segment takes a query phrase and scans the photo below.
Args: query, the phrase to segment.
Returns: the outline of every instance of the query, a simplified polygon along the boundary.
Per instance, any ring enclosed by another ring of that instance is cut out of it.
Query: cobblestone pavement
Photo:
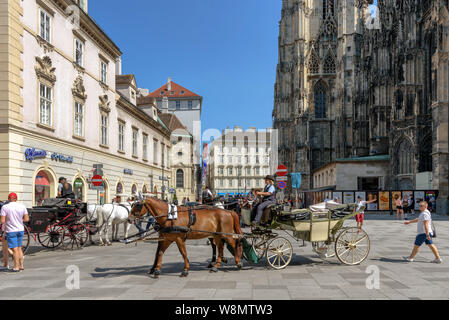
[[[278,271],[267,268],[264,261],[257,265],[246,264],[244,270],[238,271],[233,262],[223,266],[218,273],[210,273],[206,267],[211,255],[211,250],[204,240],[188,242],[188,254],[191,264],[190,275],[186,278],[178,277],[184,266],[176,245],[172,245],[164,256],[162,274],[159,279],[152,279],[146,273],[152,264],[156,247],[155,243],[143,243],[127,245],[116,243],[109,247],[88,246],[80,251],[44,250],[34,244],[25,260],[25,271],[15,274],[0,272],[0,299],[180,299],[184,300],[197,299],[392,299],[449,299],[449,217],[435,217],[438,238],[435,242],[444,261],[439,265],[431,263],[433,256],[429,248],[423,246],[414,263],[403,262],[402,257],[411,253],[417,225],[406,226],[390,216],[367,216],[364,228],[370,236],[371,250],[368,259],[359,266],[347,266],[340,264],[335,257],[324,262],[312,251],[310,243],[303,247],[293,241],[294,255],[291,264],[285,269]],[[67,267],[73,265],[80,269],[80,289],[67,290]],[[367,289],[366,282],[372,265],[380,269],[380,285],[378,289]],[[353,219],[347,225],[356,224]]]

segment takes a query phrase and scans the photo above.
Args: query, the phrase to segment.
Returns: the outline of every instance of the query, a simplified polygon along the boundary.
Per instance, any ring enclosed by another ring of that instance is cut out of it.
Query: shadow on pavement
[[[377,258],[371,259],[370,260],[374,261],[378,261],[390,263],[397,263],[408,264],[411,262],[408,262],[403,259],[399,259],[383,258]],[[429,263],[425,261],[418,261],[416,260],[412,263]]]

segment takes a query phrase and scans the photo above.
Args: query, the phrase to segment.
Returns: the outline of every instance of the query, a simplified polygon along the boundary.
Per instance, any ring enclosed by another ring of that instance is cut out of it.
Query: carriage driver
[[[254,222],[253,220],[253,225],[257,225],[259,224],[262,217],[263,212],[266,207],[272,204],[276,204],[275,192],[274,181],[275,180],[273,176],[269,175],[268,174],[265,178],[266,187],[265,185],[263,192],[255,192],[256,196],[262,196],[262,201],[257,204],[253,209],[252,216],[256,215],[255,220]]]

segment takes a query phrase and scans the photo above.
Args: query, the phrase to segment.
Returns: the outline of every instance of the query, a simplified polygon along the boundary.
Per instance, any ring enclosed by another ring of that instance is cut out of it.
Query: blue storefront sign
[[[56,160],[64,162],[73,163],[73,157],[69,156],[65,156],[60,154],[54,153],[51,155],[51,159],[56,161]]]
[[[126,174],[133,175],[133,171],[130,169],[124,169],[124,174]]]
[[[26,160],[30,160],[31,161],[37,158],[44,158],[47,156],[47,152],[44,150],[37,150],[34,148],[27,148],[25,151],[25,156]]]

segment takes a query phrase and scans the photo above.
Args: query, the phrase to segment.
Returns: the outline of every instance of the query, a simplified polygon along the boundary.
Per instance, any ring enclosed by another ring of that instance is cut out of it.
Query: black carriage
[[[44,247],[52,249],[62,246],[66,250],[70,250],[81,249],[86,244],[89,232],[88,226],[81,222],[86,217],[87,211],[87,205],[77,200],[61,198],[49,198],[44,200],[41,206],[36,206],[27,210],[30,216],[30,221],[28,226],[30,233],[34,235],[38,242]]]

